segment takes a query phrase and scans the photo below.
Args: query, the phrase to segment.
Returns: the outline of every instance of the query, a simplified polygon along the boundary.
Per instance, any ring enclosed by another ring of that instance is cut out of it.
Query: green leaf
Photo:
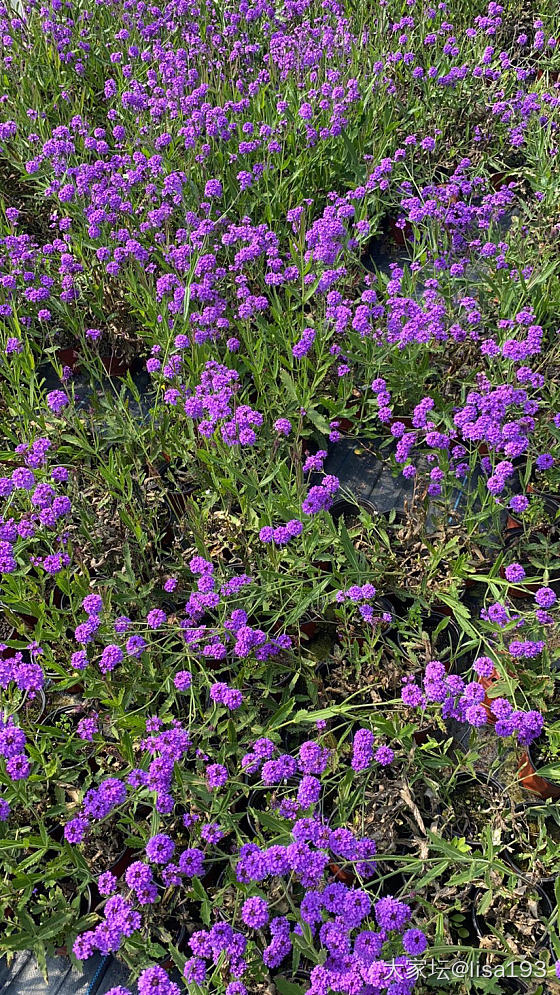
[[[275,981],[275,985],[280,995],[303,995],[304,989],[299,985],[280,976],[276,976]]]
[[[477,913],[482,916],[486,914],[492,903],[493,897],[493,893],[491,889],[488,889],[481,900],[477,906]]]
[[[307,416],[316,429],[324,435],[328,436],[330,432],[330,428],[328,423],[324,416],[314,409],[307,409]]]

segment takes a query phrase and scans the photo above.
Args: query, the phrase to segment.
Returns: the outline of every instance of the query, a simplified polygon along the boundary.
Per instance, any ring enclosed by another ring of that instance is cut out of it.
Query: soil
[[[370,784],[366,792],[364,802],[364,816],[359,828],[361,834],[375,838],[378,854],[390,854],[396,852],[399,840],[403,840],[425,844],[427,838],[426,831],[431,828],[438,809],[438,799],[430,789],[425,786],[421,794],[403,773],[392,778],[385,770],[376,784]]]
[[[319,666],[323,682],[319,695],[322,707],[327,707],[335,702],[347,702],[351,695],[353,704],[360,705],[372,703],[378,704],[382,701],[399,697],[402,684],[402,669],[393,655],[385,649],[380,649],[380,654],[374,653],[359,662],[349,660],[340,646],[336,644],[330,653],[322,657]],[[355,694],[359,687],[361,693]]]
[[[12,624],[7,620],[3,614],[0,614],[0,642],[4,642],[12,637],[14,629]]]
[[[125,849],[124,837],[114,825],[101,825],[101,834],[88,834],[82,846],[82,852],[92,874],[96,877],[108,870],[114,865]],[[138,855],[141,856],[141,850]]]
[[[468,840],[476,840],[488,824],[494,827],[505,827],[505,815],[511,807],[508,797],[498,785],[485,783],[482,779],[464,783],[460,781],[450,789],[449,800],[443,807],[442,816],[442,835],[447,838],[464,838]]]

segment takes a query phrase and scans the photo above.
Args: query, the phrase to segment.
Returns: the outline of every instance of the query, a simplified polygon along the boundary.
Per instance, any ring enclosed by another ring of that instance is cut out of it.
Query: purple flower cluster
[[[16,723],[13,717],[0,712],[0,756],[4,761],[5,774],[13,782],[27,779],[31,771],[31,763],[25,751],[27,740],[25,733]]]
[[[178,410],[180,401],[185,415],[196,422],[198,433],[209,440],[219,426],[222,440],[230,447],[254,445],[257,439],[256,430],[263,425],[263,415],[247,405],[234,403],[240,384],[239,375],[236,371],[214,361],[207,362],[199,383],[194,390],[181,382],[183,360],[180,351],[169,358],[161,373],[165,381],[172,384],[165,389],[164,400],[172,408]],[[148,363],[148,372],[160,374],[161,362],[157,359],[150,359]]]
[[[431,661],[426,666],[421,687],[413,681],[405,680],[401,699],[410,707],[425,707],[429,703],[440,704],[443,719],[451,718],[478,728],[492,722],[497,735],[504,738],[515,735],[520,743],[526,746],[539,736],[544,726],[543,716],[539,712],[515,710],[507,699],[497,698],[488,703],[484,686],[476,681],[466,682],[459,674],[447,674],[444,665],[438,661]],[[477,660],[477,671],[486,674],[489,668],[485,657]]]
[[[259,537],[263,543],[272,543],[279,547],[287,545],[291,539],[296,538],[303,533],[303,523],[297,519],[289,520],[284,526],[278,526],[274,528],[270,526],[266,526],[260,529]]]
[[[379,745],[375,751],[374,746],[375,738],[370,729],[362,728],[355,733],[353,741],[351,767],[356,772],[360,772],[369,768],[373,759],[383,767],[390,765],[394,759],[394,751],[386,745]]]
[[[36,693],[44,687],[45,681],[43,670],[34,658],[43,652],[38,648],[27,647],[30,653],[25,655],[20,651],[13,652],[4,644],[0,644],[0,685],[5,691],[12,682],[21,690],[29,692],[29,697],[33,698]]]
[[[7,574],[15,572],[18,566],[18,557],[25,556],[34,567],[42,567],[46,574],[55,575],[70,564],[70,557],[65,548],[67,541],[66,533],[58,533],[62,520],[68,517],[72,509],[70,498],[65,493],[58,493],[59,486],[67,483],[68,475],[65,467],[55,467],[49,476],[46,469],[47,455],[51,445],[49,439],[39,438],[32,443],[16,446],[16,454],[25,458],[26,465],[15,468],[10,477],[0,477],[0,499],[5,501],[7,510],[0,518],[0,573]],[[36,546],[46,545],[50,550],[45,556],[32,551]],[[38,481],[36,472],[39,468],[43,471]]]
[[[313,515],[318,513],[323,510],[328,511],[333,504],[334,498],[340,487],[340,482],[336,477],[329,475],[325,475],[320,485],[311,486],[302,504],[302,510],[305,515]]]

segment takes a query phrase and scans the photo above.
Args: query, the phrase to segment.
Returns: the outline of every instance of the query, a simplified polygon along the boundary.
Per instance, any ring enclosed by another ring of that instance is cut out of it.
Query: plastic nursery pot
[[[42,688],[33,693],[26,690],[21,708],[26,712],[26,717],[31,714],[33,722],[38,723],[43,718],[46,708],[46,695]]]
[[[477,812],[481,817],[482,821],[486,822],[487,811],[489,807],[493,809],[501,809],[508,806],[509,799],[504,787],[498,780],[484,771],[476,770],[474,775],[466,772],[459,773],[449,793],[449,803],[453,811],[453,821],[445,826],[441,833],[443,839],[450,839],[458,836],[471,840],[473,846],[477,846],[476,833],[480,830],[477,821]]]
[[[543,799],[560,799],[560,783],[555,782],[537,773],[539,766],[539,752],[545,742],[542,736],[537,738],[520,756],[518,770],[518,776],[522,787],[536,794]]]
[[[413,229],[411,223],[405,220],[402,226],[398,224],[398,217],[390,216],[385,219],[383,226],[383,230],[387,239],[399,248],[404,248],[413,237]]]
[[[460,631],[453,618],[439,611],[434,610],[429,612],[422,613],[421,618],[422,631],[428,632],[434,655],[432,659],[437,659],[446,665],[446,669],[449,669],[460,639]],[[408,652],[407,640],[401,631],[397,631],[396,642],[404,656]],[[432,635],[444,619],[446,624],[435,638],[435,643],[432,639]]]
[[[543,919],[547,919],[552,916],[554,909],[553,905],[545,891],[538,885],[533,884],[529,887],[534,894],[535,892],[538,912]],[[472,906],[472,921],[477,938],[484,943],[488,937],[493,936],[492,931],[486,920],[486,917],[479,914],[476,910],[476,899]],[[532,945],[532,949],[538,957],[540,950],[547,949],[551,949],[550,944],[550,937],[543,924],[541,938],[533,932],[528,940]],[[500,923],[500,931],[502,928],[503,923]]]
[[[441,730],[436,725],[430,725],[416,730],[412,735],[413,742],[418,746],[423,745],[432,739],[439,743],[444,742],[447,738]]]
[[[555,525],[560,529],[560,518],[556,519],[560,512],[560,497],[535,490],[530,487],[529,492],[532,496],[541,500],[545,511]],[[521,522],[508,514],[503,537],[504,545],[507,549],[515,544],[524,534],[524,528]],[[533,527],[532,531],[536,534],[541,533],[546,535],[546,524],[540,524]]]
[[[164,460],[154,466],[148,465],[148,473],[152,480],[159,480],[165,489],[167,502],[172,514],[176,518],[181,518],[189,508],[192,496],[198,489],[197,484],[188,479],[188,471],[186,466],[172,463],[165,453]]]
[[[138,856],[138,851],[132,848],[127,846],[123,850],[113,863],[108,869],[117,879],[121,878],[127,869],[134,861]]]
[[[388,516],[393,512],[404,516],[405,504],[410,501],[414,492],[414,482],[401,477],[395,478],[390,468],[378,458],[372,450],[372,442],[368,440],[353,436],[340,439],[331,450],[324,465],[325,473],[335,475],[340,481],[341,494],[352,494],[353,502],[338,496],[330,510],[331,516],[336,520],[342,516],[358,518],[360,507],[373,516]],[[319,482],[318,476],[315,482]]]
[[[171,942],[175,947],[181,951],[185,951],[187,946],[187,941],[189,937],[189,933],[186,926],[177,919],[173,919],[167,924],[167,930],[173,938]],[[169,971],[173,969],[174,963],[172,956],[169,955],[156,962],[165,970]]]
[[[520,839],[519,834],[512,829],[508,835],[502,834],[502,840],[506,845],[511,853],[510,862],[520,869],[522,873],[530,873],[526,870],[528,853],[534,850],[533,841],[538,835],[538,831],[531,833],[531,823],[537,819],[539,814],[543,816],[545,820],[549,819],[553,825],[546,824],[547,835],[552,835],[553,840],[560,845],[560,829],[553,816],[554,809],[549,807],[545,799],[535,798],[534,800],[521,802],[515,805],[514,811],[516,816],[522,816],[526,824],[528,831],[528,838]],[[537,883],[546,890],[553,889],[557,876],[556,874],[542,874],[539,871]],[[517,852],[521,848],[521,855]]]
[[[398,861],[385,860],[381,859],[376,860],[376,877],[384,879],[381,882],[382,894],[394,896],[404,891],[408,882],[404,872],[400,869],[400,865]],[[417,855],[417,848],[412,840],[402,838],[395,839],[394,855],[402,857],[412,857]]]
[[[80,370],[80,357],[78,353],[75,349],[69,347],[56,350],[56,357],[59,363],[64,367],[68,367],[75,373]]]

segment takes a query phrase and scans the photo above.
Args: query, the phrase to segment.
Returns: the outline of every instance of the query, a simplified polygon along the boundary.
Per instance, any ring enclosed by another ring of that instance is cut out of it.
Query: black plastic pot
[[[40,722],[44,715],[46,708],[46,696],[44,690],[41,688],[34,693],[34,697],[31,697],[31,692],[26,691],[20,708],[25,711],[30,708],[37,707],[37,713],[33,720],[36,723]]]
[[[372,444],[369,440],[362,440],[355,438],[342,438],[331,450],[324,464],[324,473],[336,476],[340,482],[340,493],[331,510],[331,515],[340,517],[344,514],[358,514],[358,507],[362,507],[372,515],[382,515],[387,517],[393,512],[402,520],[405,516],[405,504],[411,501],[414,491],[414,481],[409,481],[401,475],[395,478],[390,468],[381,462],[371,450]],[[356,504],[344,497],[345,493],[354,498]]]
[[[560,533],[560,497],[533,490],[534,491],[530,491],[531,496],[536,497],[542,500],[545,511],[550,517]],[[513,518],[509,515],[503,535],[503,542],[506,549],[510,549],[524,536],[525,532],[524,526]],[[537,534],[544,530],[542,525],[533,526],[533,532]]]
[[[491,788],[498,798],[503,797],[505,806],[509,799],[504,787],[498,780],[484,771],[476,771],[475,775],[465,772],[460,772],[455,780],[453,787],[450,793],[451,800],[460,794],[464,794],[466,789],[473,787],[486,787]],[[455,823],[451,827],[442,829],[442,838],[446,839],[451,837],[460,836],[470,837],[470,827],[459,826],[458,833],[450,830],[455,830]],[[473,846],[477,845],[475,840]]]
[[[518,815],[523,815],[527,823],[531,822],[531,817],[535,818],[539,811],[545,818],[552,815],[550,808],[544,800],[535,798],[534,801],[527,802],[523,801],[516,805],[514,811]],[[504,842],[512,851],[511,862],[517,865],[517,860],[515,852],[515,848],[518,841],[517,835],[513,832],[505,838]],[[545,889],[553,888],[557,876],[553,874],[539,876],[537,883]],[[523,867],[520,867],[520,872],[525,873]]]
[[[532,890],[538,894],[538,906],[543,918],[548,919],[552,916],[554,909],[553,905],[545,891],[539,885],[531,885]],[[476,911],[476,904],[473,900],[472,913],[472,920],[475,932],[479,940],[482,940],[489,936],[493,935],[491,929],[485,925],[484,917],[480,916]],[[550,937],[543,929],[544,937],[544,947],[541,949],[551,950]],[[534,950],[535,959],[539,959],[539,950]],[[532,942],[536,941],[536,937],[532,937]]]
[[[430,638],[440,624],[445,620],[446,624],[436,638],[436,643],[431,645],[434,652],[434,659],[438,659],[443,663],[451,663],[460,640],[460,631],[454,620],[441,612],[435,610],[428,613],[423,613],[421,617],[422,631],[427,632]],[[399,630],[396,637],[397,644],[402,653],[406,656],[406,639]]]
[[[376,878],[384,878],[380,885],[384,896],[395,896],[401,894],[406,888],[408,881],[398,861],[384,860],[381,858],[376,860],[377,865],[376,874]],[[403,838],[395,839],[395,855],[405,857],[414,856],[416,853],[416,848],[412,840]]]

